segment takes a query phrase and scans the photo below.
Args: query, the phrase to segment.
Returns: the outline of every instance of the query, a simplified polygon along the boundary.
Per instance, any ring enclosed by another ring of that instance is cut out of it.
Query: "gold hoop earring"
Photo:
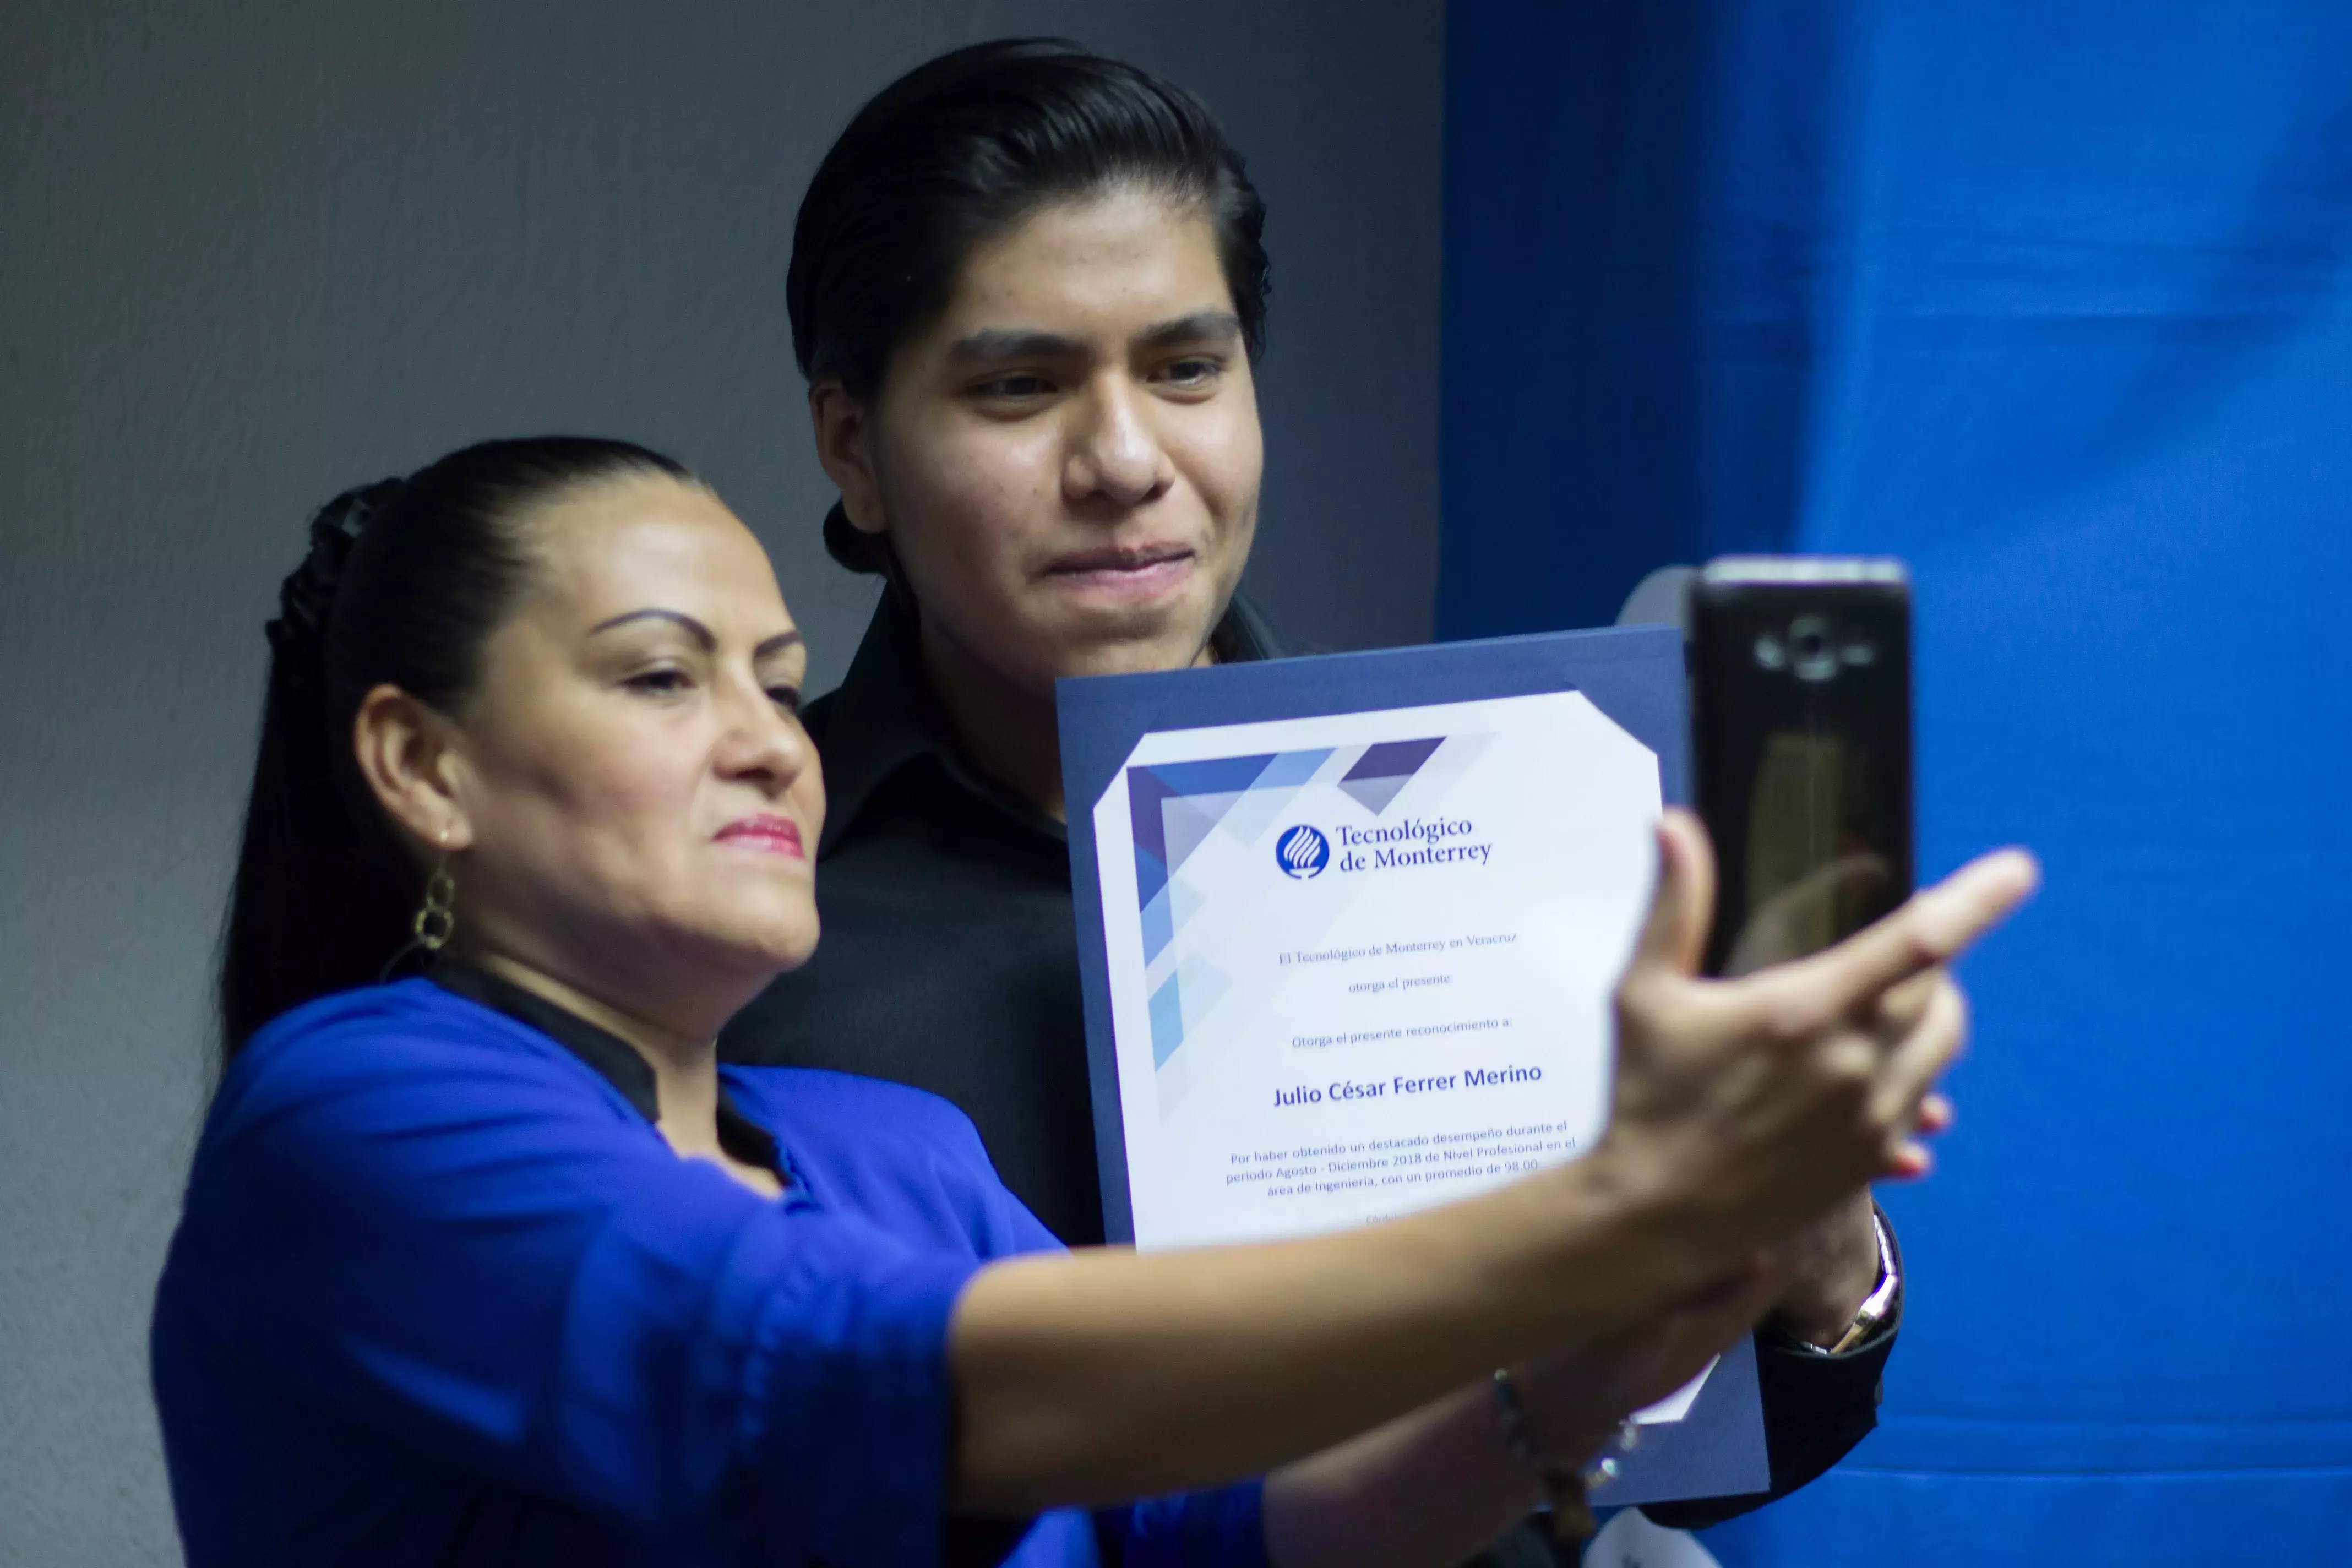
[[[454,909],[455,881],[449,871],[449,856],[444,851],[425,883],[422,902],[412,921],[413,943],[429,954],[437,954],[454,933],[456,920]]]

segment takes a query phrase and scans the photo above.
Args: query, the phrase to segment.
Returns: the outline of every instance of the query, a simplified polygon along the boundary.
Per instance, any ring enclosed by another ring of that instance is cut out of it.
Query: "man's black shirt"
[[[721,1035],[721,1056],[746,1063],[823,1068],[891,1079],[940,1094],[971,1117],[1006,1185],[1069,1246],[1098,1245],[1104,1238],[1065,826],[979,773],[969,762],[923,671],[914,618],[887,594],[841,687],[810,706],[804,721],[822,759],[830,803],[816,857],[822,939],[810,963],[776,980]],[[1768,1331],[1758,1333],[1759,1369],[1776,1497],[1818,1476],[1874,1426],[1880,1372],[1894,1339],[1892,1323],[1862,1347],[1836,1358],[1814,1354]],[[1244,663],[1285,653],[1255,611],[1237,598],[1212,638],[1220,660]],[[1660,1522],[1693,1528],[1769,1500],[1763,1494],[1645,1508]]]

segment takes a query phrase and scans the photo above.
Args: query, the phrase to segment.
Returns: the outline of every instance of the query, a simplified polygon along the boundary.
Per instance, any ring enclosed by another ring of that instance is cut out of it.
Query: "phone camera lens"
[[[1802,679],[1811,681],[1826,680],[1836,673],[1840,660],[1828,625],[1822,616],[1809,615],[1798,616],[1790,625],[1789,637],[1790,658],[1796,673]]]

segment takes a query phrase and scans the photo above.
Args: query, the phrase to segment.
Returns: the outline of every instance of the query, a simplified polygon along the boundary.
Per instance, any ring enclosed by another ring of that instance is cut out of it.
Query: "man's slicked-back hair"
[[[861,402],[877,394],[897,345],[947,306],[962,267],[978,245],[1010,231],[1045,205],[1134,184],[1198,205],[1210,220],[1246,350],[1255,359],[1263,343],[1269,266],[1262,241],[1265,205],[1212,114],[1191,94],[1142,70],[1059,39],[1027,38],[978,44],[932,59],[885,88],[857,113],[822,162],[800,206],[785,290],[797,363],[811,382],[833,377]],[[880,570],[880,543],[851,530],[835,510],[825,537],[836,558],[858,570]]]

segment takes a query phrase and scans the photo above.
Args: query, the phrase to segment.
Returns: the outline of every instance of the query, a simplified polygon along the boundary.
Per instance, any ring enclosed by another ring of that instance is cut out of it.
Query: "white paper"
[[[1591,1147],[1606,1116],[1612,994],[1647,898],[1661,798],[1657,758],[1578,693],[1566,692],[1147,735],[1094,810],[1135,1242],[1146,1249],[1325,1232],[1466,1196]]]

